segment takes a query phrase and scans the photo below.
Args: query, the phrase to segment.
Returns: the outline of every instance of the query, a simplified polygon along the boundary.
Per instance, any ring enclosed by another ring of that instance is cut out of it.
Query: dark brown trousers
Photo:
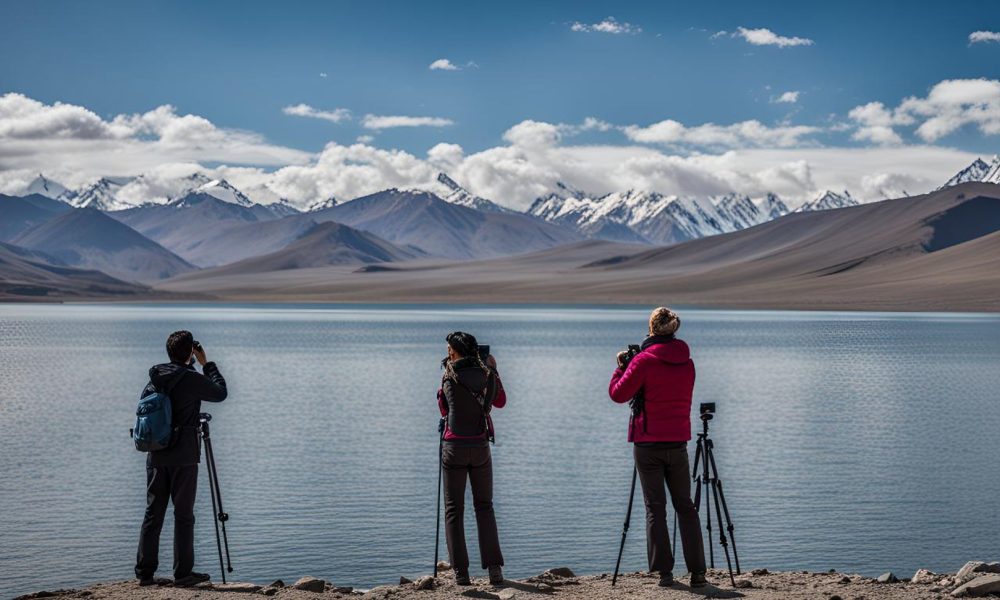
[[[705,572],[704,548],[698,512],[691,498],[691,477],[687,447],[641,447],[637,445],[634,449],[635,462],[643,493],[646,510],[647,555],[650,572],[672,573],[675,561],[671,551],[666,518],[667,489],[676,512],[686,566],[690,572]]]
[[[455,570],[468,571],[469,561],[464,529],[464,506],[466,479],[470,480],[477,525],[479,546],[483,569],[492,566],[502,566],[504,562],[502,557],[493,505],[493,486],[491,452],[489,446],[477,447],[452,446],[446,443],[442,451],[445,515],[445,530],[451,565]]]

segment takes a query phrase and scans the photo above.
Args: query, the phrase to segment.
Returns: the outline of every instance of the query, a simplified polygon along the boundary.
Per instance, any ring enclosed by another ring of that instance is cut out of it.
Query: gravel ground
[[[308,578],[299,581],[300,585],[314,590],[296,589],[296,581],[265,586],[254,584],[205,584],[192,588],[176,588],[167,579],[154,586],[139,587],[135,581],[105,583],[78,590],[45,591],[20,597],[24,599],[45,597],[123,600],[233,600],[266,596],[288,600],[306,600],[324,597],[414,600],[435,600],[447,598],[477,598],[489,600],[539,599],[551,596],[555,598],[657,600],[709,598],[857,600],[904,600],[943,599],[962,582],[956,575],[927,574],[923,579],[927,583],[880,583],[872,578],[839,573],[771,572],[761,569],[737,577],[737,588],[732,587],[724,570],[709,571],[709,587],[695,590],[686,585],[687,578],[680,578],[673,588],[659,588],[657,576],[643,573],[631,573],[620,576],[616,587],[612,588],[610,574],[576,577],[567,569],[554,569],[525,580],[509,581],[499,586],[492,586],[484,579],[474,579],[472,586],[458,587],[448,572],[435,580],[427,577],[395,586],[382,586],[368,590],[339,589],[334,583]],[[965,580],[983,575],[978,572]]]

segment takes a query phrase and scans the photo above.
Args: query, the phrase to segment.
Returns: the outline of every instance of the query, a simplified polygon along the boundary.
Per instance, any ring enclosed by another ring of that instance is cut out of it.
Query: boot
[[[489,583],[492,585],[499,585],[503,583],[504,579],[502,572],[502,567],[499,565],[488,566],[489,578]]]

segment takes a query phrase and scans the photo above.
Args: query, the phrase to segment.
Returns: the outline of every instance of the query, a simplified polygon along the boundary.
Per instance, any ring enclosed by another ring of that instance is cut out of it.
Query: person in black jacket
[[[160,391],[167,392],[171,400],[174,435],[170,447],[147,454],[147,505],[140,533],[135,570],[140,585],[151,585],[158,566],[159,537],[168,503],[172,500],[174,508],[174,585],[193,585],[210,579],[210,575],[194,572],[194,509],[200,453],[199,420],[202,401],[221,402],[227,398],[226,383],[215,363],[207,361],[205,352],[189,331],[176,331],[167,338],[166,347],[170,362],[153,366],[149,371],[150,380],[142,395]],[[195,358],[202,367],[203,375],[193,368]]]
[[[476,518],[482,568],[488,570],[490,583],[496,585],[503,583],[503,562],[493,504],[493,480],[492,461],[489,443],[493,436],[493,427],[490,412],[492,408],[503,408],[506,403],[506,395],[496,369],[496,361],[491,355],[484,361],[480,359],[477,339],[469,333],[455,332],[446,337],[448,355],[443,362],[444,373],[438,395],[439,408],[445,424],[442,434],[442,462],[444,485],[446,539],[452,568],[458,585],[471,585],[468,555],[464,532],[464,505],[466,481],[470,481]]]

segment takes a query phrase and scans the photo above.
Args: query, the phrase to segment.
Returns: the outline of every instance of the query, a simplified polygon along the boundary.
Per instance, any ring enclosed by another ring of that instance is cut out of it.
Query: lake
[[[525,577],[559,565],[583,573],[610,572],[614,566],[632,470],[626,435],[629,410],[607,399],[615,352],[642,339],[649,308],[197,305],[5,305],[0,311],[0,596],[132,577],[137,536],[144,508],[144,459],[128,438],[137,398],[150,365],[165,361],[164,340],[173,329],[191,329],[229,382],[230,396],[222,405],[208,405],[235,569],[231,580],[266,582],[309,574],[361,588],[427,573],[432,569],[437,473],[437,390],[446,332],[468,330],[492,346],[510,401],[496,412],[495,504],[508,577]],[[716,401],[719,410],[711,429],[744,570],[757,567],[909,575],[919,567],[954,572],[968,559],[997,560],[1000,485],[997,457],[1000,426],[1000,315],[901,314],[682,310],[681,336],[690,343],[698,372],[694,402]],[[220,579],[207,481],[202,473],[197,508],[197,568]],[[622,568],[645,569],[645,541],[641,503],[637,506]],[[170,577],[172,517],[168,516],[161,545],[160,575]],[[479,566],[470,500],[466,519],[473,567]]]

